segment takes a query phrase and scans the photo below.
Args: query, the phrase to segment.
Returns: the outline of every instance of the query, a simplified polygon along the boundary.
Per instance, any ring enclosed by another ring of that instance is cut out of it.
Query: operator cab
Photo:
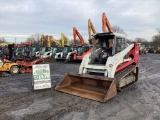
[[[30,52],[31,56],[32,57],[40,57],[40,46],[33,46],[29,49],[31,49],[31,54]]]
[[[55,46],[57,47],[53,47],[52,51],[52,55],[55,56],[56,54],[57,53],[62,52],[64,48],[62,47]]]
[[[45,52],[47,52],[51,51],[51,49],[53,48],[49,47],[41,47],[40,52],[42,56]]]
[[[107,32],[109,33],[99,33],[95,35],[94,36],[95,39],[98,39],[98,43],[100,43],[98,45],[99,51],[96,56],[95,61],[99,62],[103,64],[105,64],[107,60],[108,57],[111,56],[115,55],[116,54],[126,48],[126,39],[125,35],[117,33],[113,33]]]
[[[63,58],[66,58],[69,52],[73,52],[73,51],[77,50],[77,46],[65,46],[63,50]]]

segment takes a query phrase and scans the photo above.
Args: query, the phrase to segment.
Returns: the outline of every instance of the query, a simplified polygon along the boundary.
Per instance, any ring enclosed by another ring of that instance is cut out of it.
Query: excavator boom
[[[44,46],[51,47],[50,41],[50,37],[47,35],[42,34],[41,37],[41,45]],[[45,43],[46,43],[46,44],[45,45]]]
[[[61,36],[62,46],[66,46],[64,45],[70,46],[70,42],[68,38],[62,33],[61,32]]]
[[[97,33],[90,19],[88,21],[88,29],[89,39],[91,39],[91,29],[93,33],[93,34],[97,34]]]
[[[61,42],[58,40],[57,40],[51,36],[42,34],[41,38],[41,42],[42,46],[52,47],[51,46],[51,41],[52,41],[58,45],[58,46],[62,46]],[[45,45],[45,41],[47,44],[48,45]]]
[[[114,31],[111,25],[110,24],[108,19],[107,18],[105,13],[103,13],[102,16],[102,31],[105,32],[106,32],[106,26],[108,28],[108,32],[114,32]]]
[[[83,38],[75,27],[73,27],[73,32],[74,40],[74,44],[78,44],[77,43],[76,37],[77,35],[80,40],[80,45],[84,45],[84,39]]]
[[[95,39],[91,38],[91,30],[93,34],[97,34],[97,33],[90,19],[88,21],[88,33],[89,37],[88,42],[89,40],[90,44],[93,44],[93,40]]]
[[[56,38],[51,37],[53,38],[49,38],[51,39],[49,40],[54,42],[59,46],[63,46],[60,41],[55,39]]]

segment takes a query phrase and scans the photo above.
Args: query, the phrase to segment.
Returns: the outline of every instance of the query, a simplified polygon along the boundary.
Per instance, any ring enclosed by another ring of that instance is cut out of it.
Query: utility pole
[[[16,36],[15,38],[15,45],[16,43]]]

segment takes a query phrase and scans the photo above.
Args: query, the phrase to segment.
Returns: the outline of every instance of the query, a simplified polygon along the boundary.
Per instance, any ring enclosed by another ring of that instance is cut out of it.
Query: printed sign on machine
[[[32,70],[33,77],[32,84],[34,88],[34,90],[43,89],[47,88],[51,88],[51,84],[50,69],[49,64],[37,64],[32,66],[33,72]]]

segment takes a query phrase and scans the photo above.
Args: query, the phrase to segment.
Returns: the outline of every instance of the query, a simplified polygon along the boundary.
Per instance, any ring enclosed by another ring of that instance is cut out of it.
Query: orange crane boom
[[[105,32],[106,32],[106,27],[107,27],[109,32],[114,32],[114,31],[111,25],[110,24],[108,19],[107,18],[105,13],[103,13],[102,16],[102,31]]]
[[[83,38],[75,27],[73,27],[73,31],[74,43],[77,44],[77,43],[76,37],[77,35],[80,40],[80,45],[84,45],[84,39]]]

